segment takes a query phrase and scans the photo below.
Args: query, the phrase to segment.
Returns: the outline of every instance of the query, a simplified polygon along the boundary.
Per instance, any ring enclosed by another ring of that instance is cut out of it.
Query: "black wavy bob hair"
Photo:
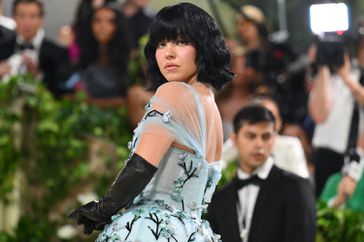
[[[190,3],[181,3],[174,5],[165,7],[158,12],[150,28],[149,40],[145,47],[144,51],[147,61],[147,69],[149,77],[152,83],[152,89],[156,90],[159,86],[167,81],[159,70],[155,56],[157,44],[163,41],[175,41],[181,38],[192,43],[196,50],[196,62],[198,69],[197,80],[213,87],[218,90],[226,83],[232,79],[234,75],[230,70],[230,54],[226,46],[222,33],[214,20],[210,15],[200,8]]]

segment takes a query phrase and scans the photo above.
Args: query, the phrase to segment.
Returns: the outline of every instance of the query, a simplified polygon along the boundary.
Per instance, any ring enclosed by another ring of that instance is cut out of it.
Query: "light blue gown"
[[[158,132],[158,128],[165,130],[179,143],[193,149],[194,154],[171,146],[158,166],[158,171],[143,191],[134,200],[132,205],[112,217],[112,223],[106,226],[97,239],[98,242],[105,241],[150,242],[156,241],[161,242],[209,242],[220,241],[220,236],[213,233],[207,221],[201,219],[201,215],[205,211],[221,175],[221,170],[219,162],[208,163],[205,158],[205,119],[203,107],[195,90],[187,84],[178,84],[180,88],[185,89],[186,95],[182,95],[181,101],[188,96],[193,97],[194,107],[177,102],[171,104],[154,96],[146,108],[146,114],[135,130],[133,140],[130,144],[131,151],[133,152],[138,143],[138,138],[142,133],[151,132]],[[198,122],[198,127],[191,128],[185,118],[179,116],[190,111],[197,114],[191,118]],[[163,112],[157,112],[151,108],[156,102]]]

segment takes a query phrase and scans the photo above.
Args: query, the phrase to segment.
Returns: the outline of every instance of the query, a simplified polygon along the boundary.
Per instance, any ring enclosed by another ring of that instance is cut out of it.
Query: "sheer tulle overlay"
[[[146,107],[146,112],[142,120],[134,131],[134,138],[129,144],[132,153],[137,149],[140,136],[144,134],[161,135],[182,146],[187,147],[189,151],[171,146],[159,164],[157,172],[145,189],[136,197],[131,205],[118,214],[112,217],[112,223],[106,226],[104,230],[99,236],[97,241],[141,241],[145,242],[160,241],[219,241],[219,236],[212,232],[207,221],[203,220],[201,216],[211,199],[212,194],[221,175],[220,163],[215,161],[220,159],[222,142],[221,120],[215,103],[212,91],[207,87],[199,83],[192,85],[175,82],[169,82],[161,86]]]

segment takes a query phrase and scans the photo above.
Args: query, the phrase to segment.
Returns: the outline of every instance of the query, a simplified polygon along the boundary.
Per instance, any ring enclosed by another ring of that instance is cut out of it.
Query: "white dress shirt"
[[[248,238],[252,218],[256,201],[260,188],[258,185],[253,184],[249,184],[240,189],[238,192],[239,203],[237,203],[238,221],[242,242],[246,242]],[[237,170],[237,177],[240,179],[246,179],[253,175],[256,175],[263,180],[267,178],[271,170],[274,163],[273,158],[269,157],[263,165],[255,170],[251,175],[246,173],[240,169]],[[245,228],[243,222],[245,219]]]
[[[38,65],[39,55],[41,45],[45,36],[45,33],[43,29],[39,29],[33,39],[27,44],[32,44],[34,48],[30,50],[28,49],[21,51],[18,49],[16,49],[14,54],[10,57],[9,56],[8,62],[10,66],[11,69],[9,75],[4,76],[2,80],[7,80],[9,76],[20,74],[27,72],[27,70],[24,64],[24,62],[23,57],[26,56],[32,60],[35,65]],[[24,40],[21,36],[17,36],[16,41],[17,44],[24,44]],[[42,78],[42,73],[39,73],[37,79],[41,80]]]
[[[43,29],[39,29],[34,37],[29,43],[30,45],[31,43],[34,47],[34,50],[32,50],[37,58],[39,57],[39,53],[41,45],[45,36],[45,31]],[[21,36],[17,36],[16,42],[18,43],[16,44],[24,44],[25,42],[24,38]]]
[[[348,86],[344,82],[340,76],[336,75],[332,75],[330,78],[330,94],[333,98],[328,115],[324,122],[316,124],[312,143],[314,148],[327,148],[339,153],[343,154],[346,152],[353,111],[354,100],[354,96]],[[350,73],[350,79],[356,82],[359,82],[360,73],[359,68],[352,64],[352,69]],[[363,125],[363,111],[361,108],[359,126],[361,131]]]
[[[0,25],[7,28],[11,30],[15,30],[16,26],[16,25],[15,21],[11,18],[4,16],[0,15]]]

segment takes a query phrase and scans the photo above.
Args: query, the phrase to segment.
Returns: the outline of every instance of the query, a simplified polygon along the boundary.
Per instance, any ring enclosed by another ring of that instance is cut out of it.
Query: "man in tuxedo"
[[[5,42],[1,43],[0,48],[7,51],[5,56],[1,56],[11,67],[10,74],[17,74],[26,72],[30,72],[36,77],[42,80],[47,87],[56,97],[60,97],[62,93],[60,86],[62,82],[66,80],[70,72],[68,57],[68,50],[56,44],[45,38],[45,34],[43,28],[44,11],[42,2],[38,0],[15,0],[13,4],[13,17],[16,23],[16,35]]]
[[[274,127],[275,122],[272,113],[258,103],[244,108],[237,113],[233,121],[234,132],[231,138],[239,153],[239,166],[236,178],[225,187],[215,193],[210,204],[207,217],[214,232],[220,234],[222,241],[231,242],[315,242],[316,212],[313,190],[308,181],[292,173],[283,170],[274,165],[273,160],[270,156],[276,135]]]

